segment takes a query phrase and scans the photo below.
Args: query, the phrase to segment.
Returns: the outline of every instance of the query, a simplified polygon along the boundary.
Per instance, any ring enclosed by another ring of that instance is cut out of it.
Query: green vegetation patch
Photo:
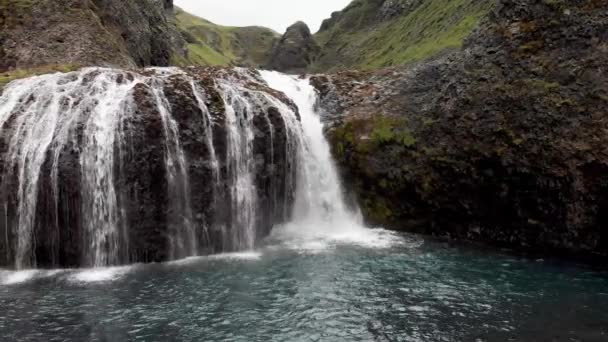
[[[398,144],[407,147],[413,147],[417,142],[407,127],[407,123],[403,118],[381,117],[374,121],[374,128],[371,135],[372,141],[375,145],[392,144]]]
[[[258,66],[266,64],[274,42],[279,38],[279,34],[267,28],[253,26],[249,27],[233,27],[217,25],[209,21],[190,14],[176,7],[176,25],[188,43],[188,56],[184,58],[179,56],[174,56],[172,63],[179,65],[201,65],[222,66],[233,65]]]
[[[34,0],[0,0],[0,27],[9,27],[20,24],[25,20],[31,16],[29,14],[33,5]]]
[[[64,64],[62,65],[50,65],[42,66],[34,68],[22,69],[17,69],[2,73],[0,73],[0,88],[2,88],[10,82],[15,80],[29,77],[39,75],[51,73],[56,72],[68,72],[72,71],[77,70],[80,66],[73,64]]]
[[[335,26],[326,31],[314,35],[323,46],[324,54],[314,66],[317,70],[330,69],[339,64],[345,55],[351,59],[350,65],[343,65],[343,67],[354,67],[362,69],[373,69],[388,66],[412,63],[429,58],[447,49],[461,47],[465,38],[471,33],[481,19],[494,5],[495,1],[491,0],[426,0],[409,13],[376,23],[370,23],[370,16],[363,13],[371,10],[370,0],[357,0],[358,5],[346,12]],[[354,30],[350,28],[358,25],[368,25]]]
[[[353,120],[335,129],[331,132],[330,139],[335,153],[337,157],[344,157],[348,151],[353,151],[364,156],[385,146],[390,145],[398,146],[407,149],[414,147],[417,143],[417,140],[409,129],[406,118],[394,117],[390,117],[379,115],[371,118]]]

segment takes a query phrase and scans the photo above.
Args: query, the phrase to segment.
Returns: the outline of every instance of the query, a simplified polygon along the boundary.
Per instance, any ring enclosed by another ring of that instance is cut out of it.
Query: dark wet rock
[[[268,88],[256,72],[214,68],[189,68],[182,73],[144,78],[162,72],[153,70],[129,71],[94,69],[83,71],[82,84],[94,82],[96,77],[105,72],[114,75],[111,80],[118,83],[140,79],[132,91],[132,101],[116,126],[119,134],[114,143],[114,177],[118,215],[118,230],[122,234],[115,263],[120,264],[167,261],[172,258],[170,242],[176,222],[175,190],[171,191],[167,163],[167,134],[154,90],[160,88],[167,102],[167,108],[176,124],[181,148],[186,162],[188,182],[186,197],[190,202],[198,254],[233,251],[240,247],[225,238],[227,229],[242,229],[234,224],[235,212],[242,209],[233,207],[232,192],[229,174],[227,144],[228,131],[224,93],[219,92],[218,81],[223,80],[245,89],[241,95],[268,94],[297,111],[293,103],[282,94]],[[26,264],[42,268],[91,266],[88,230],[86,226],[88,218],[82,211],[83,195],[82,151],[86,123],[92,111],[80,111],[63,150],[48,149],[39,175],[31,260]],[[256,163],[252,174],[258,208],[255,213],[257,241],[268,235],[272,226],[288,221],[295,193],[294,181],[298,167],[296,154],[288,150],[288,131],[282,115],[275,106],[252,99],[252,104],[246,115],[251,117],[254,129],[253,153]],[[8,157],[21,108],[17,109],[5,123],[0,136],[0,199],[4,205],[0,207],[0,266],[14,267],[17,244],[19,176]],[[213,164],[208,138],[212,141],[218,165]],[[211,118],[211,123],[198,102],[202,97]],[[201,90],[198,99],[192,87],[193,83]],[[33,103],[36,98],[27,98],[23,104]],[[57,156],[56,170],[52,169],[56,152]],[[57,182],[52,182],[56,172]]]
[[[321,75],[311,78],[319,92],[332,148],[347,187],[358,201],[369,224],[445,237],[485,242],[496,245],[545,252],[561,252],[582,255],[608,255],[608,232],[606,228],[608,196],[608,127],[605,118],[608,108],[607,42],[608,26],[604,1],[566,1],[502,0],[466,42],[464,49],[413,66],[392,68],[371,72],[343,72],[328,76]]]
[[[288,28],[285,33],[273,48],[268,67],[271,69],[283,72],[297,73],[305,71],[312,62],[313,62],[320,50],[311,33],[307,25],[302,22],[297,22]]]

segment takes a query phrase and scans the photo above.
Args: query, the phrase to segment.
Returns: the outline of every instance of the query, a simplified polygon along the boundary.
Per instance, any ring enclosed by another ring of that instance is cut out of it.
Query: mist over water
[[[378,230],[370,230],[364,227],[356,209],[347,207],[343,197],[343,189],[330,152],[330,148],[323,132],[323,126],[320,116],[314,111],[317,98],[316,90],[310,85],[309,80],[270,71],[261,71],[262,76],[270,87],[282,91],[297,105],[306,142],[303,152],[296,196],[296,201],[292,221],[274,229],[271,235],[271,239],[285,240],[287,244],[300,243],[308,248],[314,249],[323,248],[329,243],[341,241],[346,242],[380,244],[389,243],[383,236],[391,234]]]

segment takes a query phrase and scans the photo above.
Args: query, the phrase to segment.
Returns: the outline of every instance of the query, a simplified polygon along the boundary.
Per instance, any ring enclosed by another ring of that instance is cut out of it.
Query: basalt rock
[[[543,252],[567,253],[578,255],[608,255],[608,134],[608,75],[605,67],[608,63],[608,18],[605,13],[606,2],[590,0],[570,1],[502,0],[468,39],[463,49],[413,66],[392,68],[371,72],[345,72],[311,78],[321,95],[320,107],[324,108],[328,136],[347,187],[358,201],[369,224],[445,237],[483,242],[499,246]]]
[[[286,32],[275,45],[273,49],[268,67],[271,69],[283,72],[299,73],[305,71],[312,62],[313,62],[320,50],[311,33],[307,25],[302,22],[297,22],[288,28]]]
[[[195,255],[252,248],[274,225],[289,220],[295,194],[295,182],[298,165],[295,136],[301,133],[297,120],[297,108],[284,95],[268,88],[254,71],[210,68],[158,68],[134,71],[98,68],[89,68],[74,72],[20,80],[7,87],[0,98],[2,118],[0,129],[0,199],[4,204],[0,210],[0,267],[43,268],[114,265],[141,262],[157,262]]]

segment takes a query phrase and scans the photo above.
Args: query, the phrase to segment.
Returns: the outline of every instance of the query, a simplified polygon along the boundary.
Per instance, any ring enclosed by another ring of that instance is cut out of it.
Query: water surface
[[[397,235],[383,231],[356,230],[347,239],[341,235],[286,238],[278,234],[270,238],[265,246],[252,252],[186,259],[172,263],[89,270],[76,270],[1,272],[0,277],[0,341],[356,341],[608,341],[608,275],[573,265],[548,261],[532,260],[427,241],[408,235]]]

